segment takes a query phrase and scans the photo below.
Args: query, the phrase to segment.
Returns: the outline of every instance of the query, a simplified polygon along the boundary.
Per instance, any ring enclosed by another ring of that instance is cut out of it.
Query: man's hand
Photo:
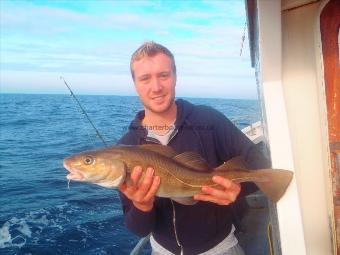
[[[228,179],[224,178],[220,176],[213,176],[212,180],[213,180],[214,183],[218,184],[224,188],[222,189],[217,189],[207,186],[203,186],[202,189],[202,193],[194,195],[194,199],[196,200],[207,201],[215,203],[221,205],[228,205],[234,202],[239,194],[241,190],[241,188],[240,184],[236,183],[233,182]]]
[[[119,189],[127,198],[131,200],[136,208],[142,211],[147,212],[152,210],[155,198],[156,193],[160,184],[160,176],[154,176],[154,168],[148,168],[144,177],[144,178],[140,184],[139,182],[142,175],[142,168],[139,166],[135,166],[131,174],[131,183],[127,184],[125,183],[121,185]]]

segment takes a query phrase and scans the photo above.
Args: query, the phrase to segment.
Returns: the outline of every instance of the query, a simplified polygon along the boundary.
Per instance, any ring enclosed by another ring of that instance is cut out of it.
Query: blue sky
[[[68,93],[59,77],[63,75],[77,94],[101,94],[136,95],[129,71],[129,59],[134,50],[146,40],[153,40],[165,45],[174,53],[178,70],[177,89],[177,96],[239,98],[257,98],[254,70],[251,69],[247,36],[244,45],[242,57],[240,51],[245,21],[245,9],[243,0],[205,1],[141,1],[120,1],[116,0],[96,1],[85,0],[71,1],[36,1],[0,0],[1,31],[0,48],[1,71],[0,84],[1,92],[44,93]]]

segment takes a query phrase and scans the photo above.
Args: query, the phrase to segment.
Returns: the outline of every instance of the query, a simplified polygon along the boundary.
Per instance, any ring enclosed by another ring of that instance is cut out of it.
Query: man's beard
[[[153,113],[160,114],[158,113],[163,113],[169,111],[171,107],[172,107],[175,102],[175,96],[170,99],[172,100],[169,100],[165,108],[162,107],[162,109],[158,109],[156,108],[158,107],[153,107],[157,109],[153,109],[154,108],[147,105],[145,105],[145,108],[149,111]]]

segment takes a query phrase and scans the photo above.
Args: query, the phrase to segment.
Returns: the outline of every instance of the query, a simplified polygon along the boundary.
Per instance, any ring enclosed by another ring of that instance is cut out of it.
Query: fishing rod
[[[60,79],[62,79],[70,92],[72,97],[75,101],[81,110],[82,112],[82,114],[84,114],[88,121],[94,129],[95,130],[97,135],[106,147],[108,147],[108,146],[104,139],[97,129],[94,124],[91,120],[84,108],[82,106],[80,102],[75,95],[70,87],[62,76],[60,76]]]

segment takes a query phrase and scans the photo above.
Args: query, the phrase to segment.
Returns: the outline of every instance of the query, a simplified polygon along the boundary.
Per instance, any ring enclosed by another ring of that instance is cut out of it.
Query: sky
[[[174,0],[170,1],[116,0],[64,0],[38,1],[0,0],[0,93],[50,93],[67,94],[68,92],[59,76],[63,76],[77,94],[122,95],[136,95],[129,68],[130,55],[145,41],[152,40],[162,44],[171,50],[175,56],[177,71],[177,95],[184,97],[207,97],[249,99],[257,99],[257,91],[254,71],[251,67],[247,32],[244,33],[246,18],[244,0],[226,0],[186,1]],[[245,34],[242,55],[240,55],[243,34]]]

